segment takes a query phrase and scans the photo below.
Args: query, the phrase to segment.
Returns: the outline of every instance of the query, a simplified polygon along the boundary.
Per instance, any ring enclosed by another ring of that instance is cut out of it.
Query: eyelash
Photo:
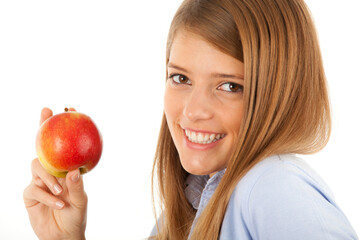
[[[187,79],[187,82],[190,81],[185,75],[179,74],[172,74],[167,78],[171,80],[173,84],[178,85],[186,84],[188,85],[192,85],[190,84],[184,83],[180,83],[174,80],[174,78],[175,76],[184,77]],[[222,84],[221,83],[220,87],[226,84],[232,84],[239,88],[240,90],[235,92],[223,90],[219,89],[222,91],[229,93],[238,93],[243,91],[243,86],[239,84],[231,82],[226,82]],[[218,86],[217,90],[219,88]]]
[[[168,79],[171,79],[174,84],[184,84],[186,83],[181,83],[177,82],[173,79],[175,76],[184,77],[187,79],[188,82],[189,80],[185,75],[179,74],[171,74]],[[188,85],[190,85],[189,83]]]

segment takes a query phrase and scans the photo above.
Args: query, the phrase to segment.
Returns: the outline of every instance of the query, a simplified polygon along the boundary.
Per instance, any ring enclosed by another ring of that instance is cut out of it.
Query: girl
[[[160,199],[163,213],[152,234],[158,239],[328,239],[357,239],[348,221],[335,202],[325,183],[300,159],[293,155],[315,153],[327,144],[330,133],[330,111],[324,71],[315,30],[308,9],[302,0],[185,0],[176,13],[170,28],[167,47],[167,76],[164,106],[164,116],[152,175],[158,177]]]
[[[162,213],[151,235],[155,239],[303,239],[358,239],[347,219],[336,204],[328,187],[296,154],[309,154],[321,150],[326,144],[330,134],[330,111],[325,77],[316,34],[309,12],[302,0],[185,0],[176,14],[171,25],[168,39],[166,59],[167,74],[164,103],[164,114],[153,169],[153,183],[157,177]],[[36,158],[32,164],[33,182],[24,190],[24,199],[33,228],[40,239],[85,239],[87,197],[84,191],[82,178],[77,170],[68,173],[66,179],[57,179],[47,174]],[[48,108],[42,111],[42,121],[53,114]]]

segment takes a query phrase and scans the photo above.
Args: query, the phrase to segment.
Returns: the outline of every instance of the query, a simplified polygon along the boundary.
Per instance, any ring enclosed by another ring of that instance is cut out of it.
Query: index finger
[[[51,109],[45,107],[45,108],[42,109],[40,120],[40,125],[47,119],[53,115],[53,113]]]
[[[52,191],[53,194],[58,195],[62,192],[63,189],[55,177],[49,174],[40,163],[38,159],[37,158],[32,161],[31,168],[33,179],[36,185],[40,186],[38,187],[43,187],[43,182],[47,187],[48,189]]]

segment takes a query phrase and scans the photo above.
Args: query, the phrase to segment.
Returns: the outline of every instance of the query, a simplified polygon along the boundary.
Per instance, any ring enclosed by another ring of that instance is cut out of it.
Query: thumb
[[[80,174],[79,168],[75,170],[71,171],[70,170],[66,176],[66,185],[68,189],[70,203],[74,206],[78,208],[86,208],[87,202],[87,196],[84,190],[84,186],[82,177]]]

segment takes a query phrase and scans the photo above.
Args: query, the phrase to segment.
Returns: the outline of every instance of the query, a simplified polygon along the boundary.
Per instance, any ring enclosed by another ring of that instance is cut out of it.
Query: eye
[[[169,79],[172,79],[172,81],[178,84],[191,84],[190,80],[185,76],[180,74],[174,74],[170,75]]]
[[[221,90],[234,93],[238,92],[242,92],[243,90],[243,86],[239,84],[230,82],[226,82],[228,83],[225,83],[218,87],[219,90]]]

